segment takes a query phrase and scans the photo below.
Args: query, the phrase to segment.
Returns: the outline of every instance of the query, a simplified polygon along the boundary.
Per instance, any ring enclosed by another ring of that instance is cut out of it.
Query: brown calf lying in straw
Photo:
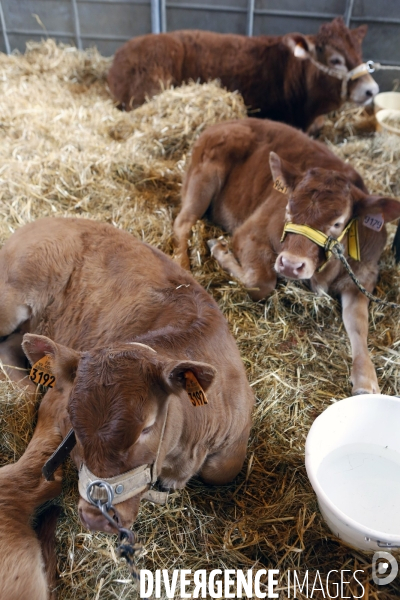
[[[264,298],[275,288],[279,276],[295,279],[308,279],[314,292],[337,294],[341,297],[344,323],[351,342],[353,364],[351,376],[354,393],[379,392],[376,374],[367,350],[368,314],[368,299],[356,287],[340,262],[332,259],[319,271],[325,261],[325,251],[308,238],[290,231],[282,242],[285,223],[307,225],[337,239],[353,218],[357,219],[361,260],[348,259],[361,284],[371,293],[378,278],[378,262],[386,241],[385,223],[400,217],[400,202],[396,199],[369,195],[358,173],[324,146],[291,127],[272,122],[247,119],[212,126],[205,131],[194,146],[190,165],[183,186],[181,210],[174,224],[175,242],[181,265],[188,268],[187,243],[193,223],[204,215],[233,234],[232,243],[233,253],[228,252],[226,245],[220,240],[209,241],[213,255],[222,267],[249,288],[258,288],[248,293],[256,300]],[[342,240],[348,257],[348,235]]]
[[[59,409],[57,401],[49,396],[44,398],[40,407],[38,424],[31,440],[23,456],[14,464],[4,466],[0,470],[0,594],[1,600],[45,600],[56,597],[51,591],[55,584],[56,568],[55,545],[55,529],[59,508],[54,506],[49,508],[42,513],[37,535],[32,528],[31,521],[35,508],[58,495],[61,491],[61,477],[56,473],[54,481],[46,481],[42,475],[42,467],[61,441],[61,434],[57,425]]]
[[[107,224],[81,219],[42,219],[20,229],[7,241],[0,253],[0,296],[3,309],[0,316],[0,335],[5,336],[21,326],[21,316],[25,319],[24,328],[33,333],[24,335],[24,350],[33,364],[46,355],[50,357],[55,384],[47,393],[60,407],[59,418],[67,421],[62,427],[64,436],[72,424],[78,441],[72,457],[80,471],[80,517],[89,529],[114,531],[108,520],[88,502],[86,485],[93,479],[111,478],[137,468],[157,474],[163,487],[182,488],[195,473],[209,484],[223,484],[232,480],[241,469],[246,453],[253,397],[236,344],[216,303],[194,279],[160,251]],[[127,495],[116,496],[121,525],[128,527],[137,516],[140,500],[148,492],[148,478]],[[63,408],[68,404],[68,416]]]
[[[329,23],[323,24],[316,35],[306,36],[296,33],[279,36],[249,36],[217,33],[205,31],[179,31],[163,34],[140,36],[129,41],[116,52],[108,77],[108,82],[112,93],[125,109],[129,110],[142,104],[146,97],[159,93],[166,84],[178,85],[191,79],[203,82],[218,78],[224,87],[231,91],[239,90],[250,110],[258,110],[257,116],[282,121],[306,130],[317,117],[338,108],[347,99],[360,104],[372,99],[379,89],[377,84],[368,73],[354,80],[349,72],[362,63],[361,44],[367,30],[365,25],[349,31],[342,19],[338,18]],[[348,75],[349,81],[341,83]]]

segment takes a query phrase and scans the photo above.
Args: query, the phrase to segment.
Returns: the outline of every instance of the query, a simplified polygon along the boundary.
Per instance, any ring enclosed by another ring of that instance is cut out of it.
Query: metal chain
[[[112,504],[114,495],[114,491],[110,484],[102,480],[95,480],[88,485],[87,490],[87,496],[93,506],[99,509],[100,511],[118,533],[118,538],[119,544],[117,548],[117,556],[125,559],[127,563],[133,579],[134,579],[140,587],[140,574],[135,564],[135,560],[143,549],[142,544],[135,542],[135,535],[133,531],[121,527],[116,520],[115,517],[119,518],[118,513]],[[96,486],[105,489],[107,495],[107,499],[95,499],[92,494]],[[109,513],[110,509],[114,514],[112,517]]]
[[[341,261],[352,280],[361,292],[373,302],[396,308],[400,308],[400,304],[398,304],[384,300],[378,298],[369,292],[360,282],[355,275],[350,266],[344,254],[344,250],[343,246],[339,243],[333,244],[330,241],[329,250],[332,252],[333,256]]]

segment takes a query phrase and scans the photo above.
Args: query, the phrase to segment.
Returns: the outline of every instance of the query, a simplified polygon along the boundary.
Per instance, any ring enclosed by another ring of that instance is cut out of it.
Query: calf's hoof
[[[379,386],[377,382],[368,382],[368,383],[364,381],[358,385],[353,384],[352,389],[352,394],[353,396],[365,394],[379,394],[380,390]]]
[[[210,239],[206,242],[210,250],[212,256],[214,256],[217,251],[221,253],[221,252],[228,255],[229,251],[227,242],[223,239]]]

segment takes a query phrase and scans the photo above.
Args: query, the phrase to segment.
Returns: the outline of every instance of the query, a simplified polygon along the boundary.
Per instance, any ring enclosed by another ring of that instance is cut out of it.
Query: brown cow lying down
[[[0,335],[4,336],[21,327],[21,317],[31,333],[24,336],[23,349],[33,364],[47,354],[51,359],[55,386],[46,393],[58,405],[63,436],[72,424],[78,443],[71,455],[79,469],[83,462],[96,478],[110,478],[143,465],[153,465],[156,457],[160,482],[166,488],[183,488],[188,480],[197,473],[208,484],[223,484],[232,480],[241,469],[246,453],[253,397],[236,344],[216,303],[194,279],[160,251],[107,224],[82,219],[46,218],[24,226],[11,236],[0,252]],[[82,498],[79,503],[80,519],[90,530],[114,531],[98,510]],[[139,493],[117,505],[123,527],[128,527],[137,516],[141,498],[149,485]],[[194,376],[206,393],[209,404],[194,407],[188,396],[186,378]]]
[[[331,22],[322,25],[316,35],[306,36],[296,33],[279,36],[265,36],[249,37],[241,35],[212,33],[207,31],[177,31],[165,34],[140,36],[129,41],[116,52],[108,77],[108,81],[112,94],[126,110],[135,108],[169,84],[178,85],[191,79],[203,82],[218,78],[224,87],[232,91],[239,90],[248,108],[258,110],[257,116],[285,122],[306,130],[318,116],[338,108],[346,98],[360,105],[372,99],[379,90],[377,84],[368,73],[350,82],[342,94],[342,81],[338,78],[362,63],[361,44],[367,30],[365,25],[349,31],[340,17]],[[337,77],[317,68],[315,61],[324,69],[332,68]]]
[[[38,506],[55,497],[61,492],[61,476],[57,473],[54,481],[46,481],[42,475],[42,466],[54,451],[62,439],[57,423],[58,406],[50,394],[43,399],[39,412],[39,421],[34,434],[23,456],[14,464],[4,466],[0,470],[0,578],[1,585],[0,594],[1,600],[45,600],[56,597],[50,592],[55,585],[56,569],[55,542],[55,530],[59,507],[53,506],[45,510],[41,517],[40,529],[37,536],[30,523],[34,511]]]
[[[302,235],[289,232],[281,244],[285,222],[311,226],[336,239],[353,217],[357,217],[361,256],[360,262],[350,259],[351,266],[364,287],[371,292],[378,278],[378,262],[386,241],[386,231],[383,223],[400,217],[400,202],[396,199],[369,195],[358,173],[324,146],[289,126],[269,121],[246,119],[211,126],[200,137],[194,146],[190,165],[183,186],[181,211],[174,224],[175,242],[180,263],[188,269],[187,242],[193,224],[205,214],[233,235],[232,241],[233,253],[228,252],[225,244],[219,240],[211,240],[212,253],[222,267],[249,288],[259,288],[249,293],[256,300],[265,298],[276,286],[278,276],[294,279],[307,279],[315,292],[337,294],[341,297],[344,323],[351,342],[353,361],[352,373],[353,393],[379,392],[376,374],[367,350],[368,315],[368,298],[358,290],[339,261],[331,259],[322,271],[318,272],[325,259],[324,249]],[[280,189],[287,188],[285,194],[273,188],[274,180]],[[348,244],[346,235],[343,241],[346,248]]]

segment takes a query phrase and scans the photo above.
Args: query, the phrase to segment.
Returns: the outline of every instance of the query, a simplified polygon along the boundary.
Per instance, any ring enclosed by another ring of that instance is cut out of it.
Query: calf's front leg
[[[353,361],[351,373],[352,389],[353,395],[368,393],[379,393],[380,391],[374,366],[369,355],[367,344],[368,328],[368,309],[369,301],[367,297],[355,288],[344,291],[341,296],[343,321],[350,340]]]
[[[251,298],[256,301],[264,299],[275,289],[277,281],[276,275],[272,268],[269,270],[263,265],[261,266],[254,261],[254,266],[251,260],[247,266],[246,262],[242,267],[233,253],[229,251],[227,243],[223,240],[217,239],[211,239],[207,242],[212,255],[217,261],[221,267],[233,277],[241,282],[246,287]]]

